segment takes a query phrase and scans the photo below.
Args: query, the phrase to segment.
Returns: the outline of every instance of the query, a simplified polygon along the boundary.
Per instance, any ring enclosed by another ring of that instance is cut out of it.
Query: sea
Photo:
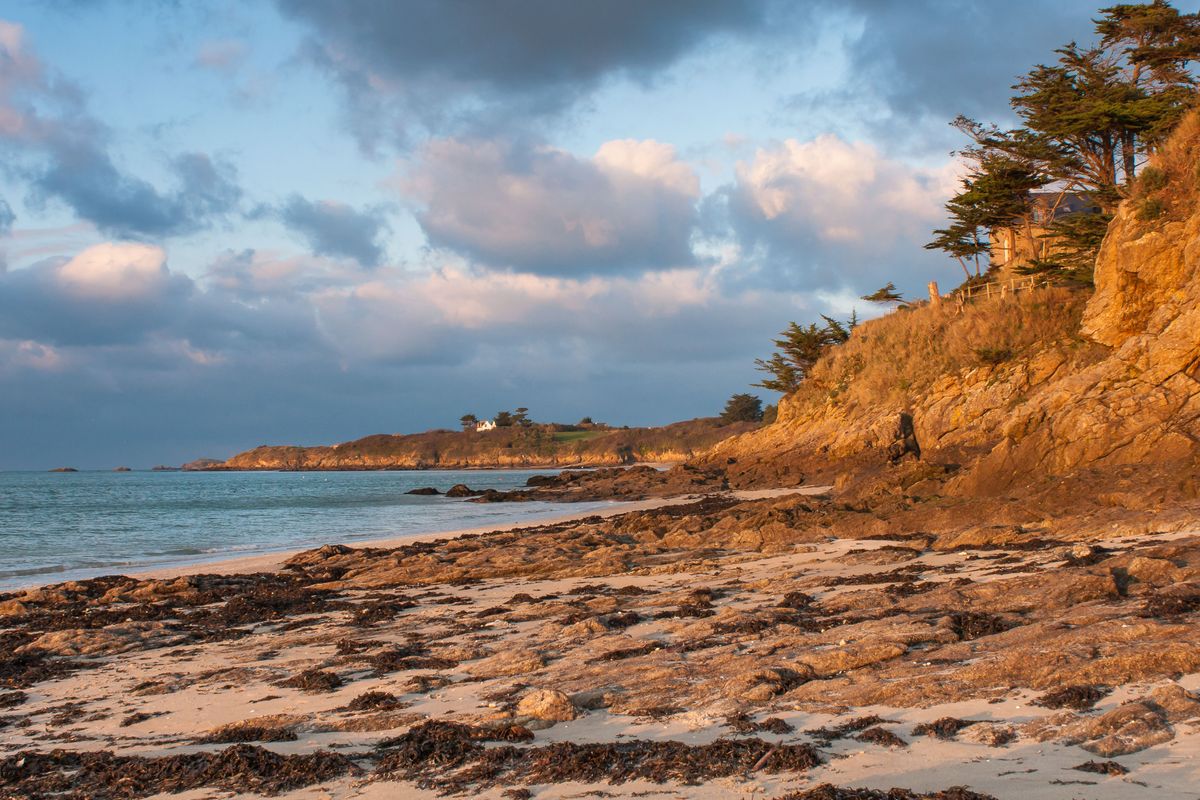
[[[443,491],[461,482],[475,489],[513,489],[524,485],[529,476],[557,472],[537,470],[318,472],[116,472],[86,471],[63,473],[0,471],[0,590],[164,567],[195,566],[222,559],[301,549],[336,543],[347,544],[433,532],[521,523],[610,507],[612,503],[476,503],[436,496],[407,495],[408,490],[431,486]]]

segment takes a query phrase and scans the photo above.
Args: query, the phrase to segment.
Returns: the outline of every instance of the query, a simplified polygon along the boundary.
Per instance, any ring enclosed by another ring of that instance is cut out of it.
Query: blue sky
[[[315,443],[454,425],[459,415],[527,405],[537,419],[571,421],[587,415],[617,424],[658,424],[711,413],[757,378],[752,364],[788,322],[869,309],[855,297],[891,280],[914,295],[931,279],[954,285],[958,266],[921,248],[957,178],[949,120],[959,111],[1003,123],[1013,79],[1071,39],[1087,39],[1095,6],[1083,2],[994,4],[961,0],[786,2],[779,0],[675,0],[560,3],[553,0],[401,0],[156,3],[8,1],[0,18],[0,468],[145,466],[236,452],[261,443]]]

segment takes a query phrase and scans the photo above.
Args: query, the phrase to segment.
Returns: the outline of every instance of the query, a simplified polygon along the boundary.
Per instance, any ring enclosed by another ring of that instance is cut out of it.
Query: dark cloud
[[[552,147],[500,140],[435,139],[424,147],[403,183],[408,195],[421,205],[416,217],[431,244],[457,251],[487,265],[551,275],[628,272],[679,267],[694,262],[690,242],[696,220],[699,181],[691,167],[678,159],[673,147],[652,141],[619,140],[604,144],[593,158],[580,158]]]
[[[561,113],[607,79],[621,77],[644,82],[688,53],[723,36],[765,30],[769,18],[769,0],[608,0],[604,2],[562,2],[558,0],[502,0],[480,3],[457,0],[412,0],[402,3],[368,0],[348,8],[317,0],[277,0],[282,12],[311,26],[313,37],[309,57],[337,80],[345,91],[355,131],[366,146],[376,146],[384,136],[400,136],[415,119],[434,129],[483,117],[492,123]]]
[[[862,36],[849,46],[851,85],[857,90],[879,93],[893,116],[902,120],[925,116],[947,121],[960,113],[989,117],[1007,113],[1012,84],[1034,65],[1055,60],[1054,50],[1072,41],[1084,41],[1092,37],[1091,18],[1098,14],[1095,0],[1066,0],[1049,4],[1041,0],[1010,0],[1001,4],[972,0],[916,0],[900,3],[889,0],[851,0],[829,8],[858,15],[862,25]]]
[[[165,193],[143,179],[121,173],[107,153],[90,142],[56,142],[47,151],[48,159],[44,169],[29,176],[33,192],[42,199],[53,198],[64,202],[81,218],[91,221],[103,232],[122,238],[159,237],[186,234],[206,228],[216,219],[228,214],[236,208],[241,196],[233,166],[214,162],[205,154],[189,153],[178,157],[169,165],[177,186]]]
[[[334,257],[349,257],[368,267],[375,267],[384,259],[384,250],[379,240],[387,226],[385,209],[372,208],[359,211],[347,205],[331,201],[310,201],[298,194],[294,194],[278,210],[280,218],[289,228],[303,236],[316,254]]]
[[[21,27],[0,21],[0,96],[0,151],[7,159],[7,168],[27,181],[33,201],[59,200],[67,205],[81,218],[92,222],[103,231],[120,238],[157,237],[185,234],[200,230],[235,209],[241,196],[234,168],[200,153],[188,153],[173,158],[167,166],[176,186],[165,191],[138,177],[125,173],[114,162],[108,150],[109,130],[87,111],[85,97],[78,87],[49,72],[26,42]]]

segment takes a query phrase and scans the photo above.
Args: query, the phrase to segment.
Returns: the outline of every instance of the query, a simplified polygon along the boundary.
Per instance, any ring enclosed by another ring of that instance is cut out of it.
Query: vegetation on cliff
[[[557,431],[551,426],[506,426],[483,432],[441,430],[415,434],[378,434],[330,446],[260,446],[207,468],[229,470],[344,470],[596,466],[629,464],[641,461],[683,461],[715,445],[721,439],[755,429],[760,423],[751,420],[726,424],[716,418],[703,418],[655,428],[603,428]]]
[[[957,259],[970,279],[967,263],[972,261],[978,276],[981,256],[988,254],[997,228],[1018,230],[1036,253],[1035,238],[1053,238],[1053,250],[1022,265],[1020,269],[1088,282],[1108,223],[1120,202],[1132,194],[1139,167],[1161,145],[1194,102],[1196,79],[1189,66],[1200,58],[1200,15],[1180,13],[1164,0],[1144,4],[1122,4],[1103,9],[1094,26],[1099,43],[1085,48],[1073,42],[1059,49],[1053,65],[1039,65],[1018,81],[1011,103],[1023,126],[1007,130],[960,116],[953,124],[973,141],[961,153],[969,167],[960,192],[946,204],[950,222],[929,245]],[[1072,195],[1087,200],[1102,211],[1097,214],[1060,214],[1060,208]],[[1049,190],[1049,207],[1035,201],[1034,190]]]

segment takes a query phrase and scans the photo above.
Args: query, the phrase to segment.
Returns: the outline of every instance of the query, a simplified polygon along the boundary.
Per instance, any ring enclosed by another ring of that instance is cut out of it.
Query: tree
[[[1088,49],[1072,43],[1058,50],[1056,63],[1038,65],[1017,82],[1011,103],[1023,125],[1008,131],[959,116],[952,124],[970,138],[974,144],[960,152],[971,166],[960,191],[946,206],[952,224],[937,230],[927,248],[944,250],[964,267],[973,262],[979,275],[979,257],[987,253],[993,233],[1002,226],[1023,229],[1033,245],[1035,221],[1055,243],[1055,258],[1033,263],[1031,270],[1089,279],[1101,235],[1097,236],[1121,200],[1128,196],[1138,169],[1194,102],[1196,81],[1188,66],[1200,58],[1200,15],[1180,13],[1163,0],[1148,3],[1116,5],[1103,9],[1095,24],[1100,43]],[[1081,194],[1101,208],[1099,219],[1083,222],[1055,213],[1067,194]],[[1046,186],[1058,194],[1046,208],[1034,208],[1030,194]]]
[[[473,430],[479,421],[476,415],[468,413],[460,417],[460,423],[464,431]]]
[[[778,350],[767,360],[755,359],[756,369],[767,374],[766,378],[752,385],[786,394],[796,391],[813,366],[827,348],[847,341],[857,323],[856,313],[846,324],[822,314],[825,324],[822,328],[811,322],[806,328],[792,321],[774,342]]]
[[[578,425],[582,427],[583,426],[590,426],[594,424],[593,419],[589,416],[585,416],[579,421]]]
[[[776,404],[767,404],[764,409],[762,422],[765,424],[772,424],[777,420],[778,408]]]
[[[739,422],[757,422],[762,420],[764,412],[761,399],[754,395],[743,393],[733,395],[727,402],[720,416],[721,423],[728,424]]]
[[[508,411],[500,411],[495,414],[494,422],[497,427],[511,427],[516,423],[513,414]]]
[[[861,296],[861,299],[871,302],[876,302],[885,303],[890,302],[903,303],[904,301],[901,295],[896,289],[894,283],[890,282],[870,294]]]
[[[512,415],[513,423],[522,427],[530,427],[533,423],[528,417],[528,413],[529,409],[524,407],[517,407]]]

